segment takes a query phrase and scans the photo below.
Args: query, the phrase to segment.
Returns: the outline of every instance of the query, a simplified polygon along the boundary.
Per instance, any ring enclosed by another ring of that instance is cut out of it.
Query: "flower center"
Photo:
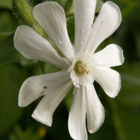
[[[86,64],[80,61],[78,61],[75,65],[74,69],[77,74],[82,74],[86,73],[88,76],[90,72],[91,71],[87,69]]]

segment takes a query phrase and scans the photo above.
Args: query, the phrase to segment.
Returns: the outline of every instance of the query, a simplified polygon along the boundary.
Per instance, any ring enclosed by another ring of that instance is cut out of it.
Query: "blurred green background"
[[[32,113],[40,99],[34,102],[27,107],[23,108],[18,108],[18,92],[23,81],[29,77],[33,75],[37,75],[42,73],[38,63],[36,61],[28,60],[23,57],[17,52],[15,50],[13,44],[13,35],[16,29],[20,24],[24,24],[20,16],[13,8],[12,4],[12,0],[0,0],[0,68],[0,140],[71,140],[71,137],[69,136],[67,124],[69,110],[71,103],[72,95],[70,94],[66,97],[64,101],[58,107],[54,114],[53,120],[53,124],[51,128],[45,126],[31,118]],[[100,86],[95,82],[95,86],[99,97],[102,103],[105,108],[106,114],[105,122],[97,132],[93,134],[89,134],[89,140],[140,140],[140,0],[113,0],[120,8],[122,13],[123,19],[122,23],[118,30],[110,37],[101,44],[99,48],[100,49],[111,43],[117,44],[123,48],[125,58],[125,62],[122,66],[114,68],[121,74],[122,80],[122,87],[120,92],[118,96],[114,99],[109,98],[103,91]],[[72,0],[55,0],[61,4],[67,13],[67,21],[68,31],[70,38],[73,43],[74,39],[74,22],[73,13],[70,9]],[[29,0],[29,3],[33,6],[46,0]],[[48,72],[52,71],[53,67],[49,65],[49,70],[47,69]],[[98,8],[95,13],[98,14]]]

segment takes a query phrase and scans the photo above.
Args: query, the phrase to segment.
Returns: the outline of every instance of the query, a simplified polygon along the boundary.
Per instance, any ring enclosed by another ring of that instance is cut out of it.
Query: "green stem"
[[[33,28],[35,31],[48,40],[48,37],[44,30],[38,23],[33,16],[32,9],[32,8],[26,0],[13,0],[13,3],[14,7],[21,17],[25,24],[26,24]]]

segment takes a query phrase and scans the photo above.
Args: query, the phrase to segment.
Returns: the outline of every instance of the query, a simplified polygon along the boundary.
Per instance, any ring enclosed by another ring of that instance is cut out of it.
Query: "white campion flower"
[[[35,59],[46,62],[49,62],[62,70],[58,72],[54,73],[31,77],[24,82],[20,90],[19,97],[19,106],[24,107],[28,105],[41,96],[44,96],[31,116],[45,125],[52,126],[52,117],[55,110],[59,104],[74,85],[73,100],[72,106],[70,110],[68,122],[68,126],[71,137],[76,140],[87,140],[86,121],[86,115],[87,117],[87,128],[90,133],[93,133],[99,129],[104,120],[104,109],[97,95],[93,85],[94,80],[98,82],[108,96],[114,98],[119,92],[121,85],[121,79],[119,73],[109,67],[121,65],[124,61],[123,53],[121,48],[114,44],[110,44],[104,49],[96,53],[95,52],[96,48],[119,27],[122,19],[119,7],[110,1],[104,3],[98,16],[94,22],[94,17],[96,4],[96,0],[74,0],[75,20],[75,42],[73,47],[68,36],[66,25],[66,17],[63,8],[55,2],[45,2],[38,5],[33,9],[33,15],[62,53],[65,57],[60,57],[54,48],[50,45],[51,44],[31,28],[25,25],[22,25],[17,28],[14,38],[14,43],[17,50],[24,56],[29,59]]]

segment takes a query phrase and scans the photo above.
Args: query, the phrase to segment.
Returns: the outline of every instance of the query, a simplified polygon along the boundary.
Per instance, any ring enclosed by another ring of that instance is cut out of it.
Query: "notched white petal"
[[[57,87],[53,87],[50,91],[47,91],[45,96],[38,105],[34,111],[32,115],[33,118],[38,121],[48,126],[51,126],[52,124],[52,120],[53,114],[55,110],[60,103],[64,98],[72,87],[72,83],[69,79],[68,81],[66,81],[60,85],[56,88]]]
[[[20,107],[24,107],[28,105],[41,96],[46,94],[46,92],[48,92],[52,90],[54,88],[56,88],[66,81],[69,80],[70,80],[68,73],[67,74],[66,70],[62,70],[62,71],[50,74],[47,74],[36,76],[31,77],[26,80],[22,85],[20,89],[18,101],[18,103]]]
[[[86,105],[85,92],[85,88],[82,86],[78,87],[80,88],[75,88],[74,93],[74,97],[71,109],[70,110],[68,124],[69,131],[71,136],[74,140],[87,140],[86,122]]]
[[[94,53],[94,52],[96,49],[100,44],[101,43],[107,38],[115,32],[118,27],[119,27],[122,20],[122,18],[120,10],[118,6],[112,2],[110,1],[108,1],[104,3],[98,16],[93,25],[91,33],[87,44],[85,50],[88,53]]]
[[[84,88],[86,88],[86,98],[87,114],[87,122],[88,130],[90,133],[94,133],[100,128],[104,121],[105,116],[105,112],[103,107],[99,99],[93,86],[93,84],[89,85],[88,85]]]
[[[103,67],[98,67],[94,70],[95,74],[95,81],[97,81],[103,89],[108,96],[113,98],[117,96],[119,91],[120,91],[121,85],[121,79],[120,74],[116,71],[109,68]]]
[[[98,65],[101,66],[110,67],[122,65],[124,62],[123,50],[117,45],[115,44],[111,44],[109,45],[102,50],[94,54],[94,57]]]
[[[98,0],[74,0],[74,7],[75,23],[75,46],[74,44],[76,51],[77,54],[79,51],[83,51],[88,39],[91,29],[93,22],[95,11],[96,1]]]
[[[70,62],[73,58],[75,53],[74,50],[73,46],[71,44],[67,31],[66,24],[66,20],[65,13],[63,9],[58,3],[54,2],[44,2],[34,7],[33,12],[33,14],[35,18],[38,22],[44,29],[46,32],[56,45],[66,58],[70,60]]]
[[[18,103],[20,107],[24,107],[28,105],[35,100],[41,96],[42,96],[45,91],[46,87],[47,89],[46,83],[45,83],[42,81],[40,81],[40,77],[42,79],[41,77],[35,76],[33,77],[31,77],[26,80],[23,84],[20,89]]]
[[[31,28],[30,27],[25,25],[22,25],[18,27],[15,33],[14,40],[14,44],[16,49],[24,56],[29,59],[35,59],[51,63],[57,67],[62,68],[66,68],[70,65],[68,61],[65,59],[60,57],[56,51],[50,44],[50,43],[37,33]]]

